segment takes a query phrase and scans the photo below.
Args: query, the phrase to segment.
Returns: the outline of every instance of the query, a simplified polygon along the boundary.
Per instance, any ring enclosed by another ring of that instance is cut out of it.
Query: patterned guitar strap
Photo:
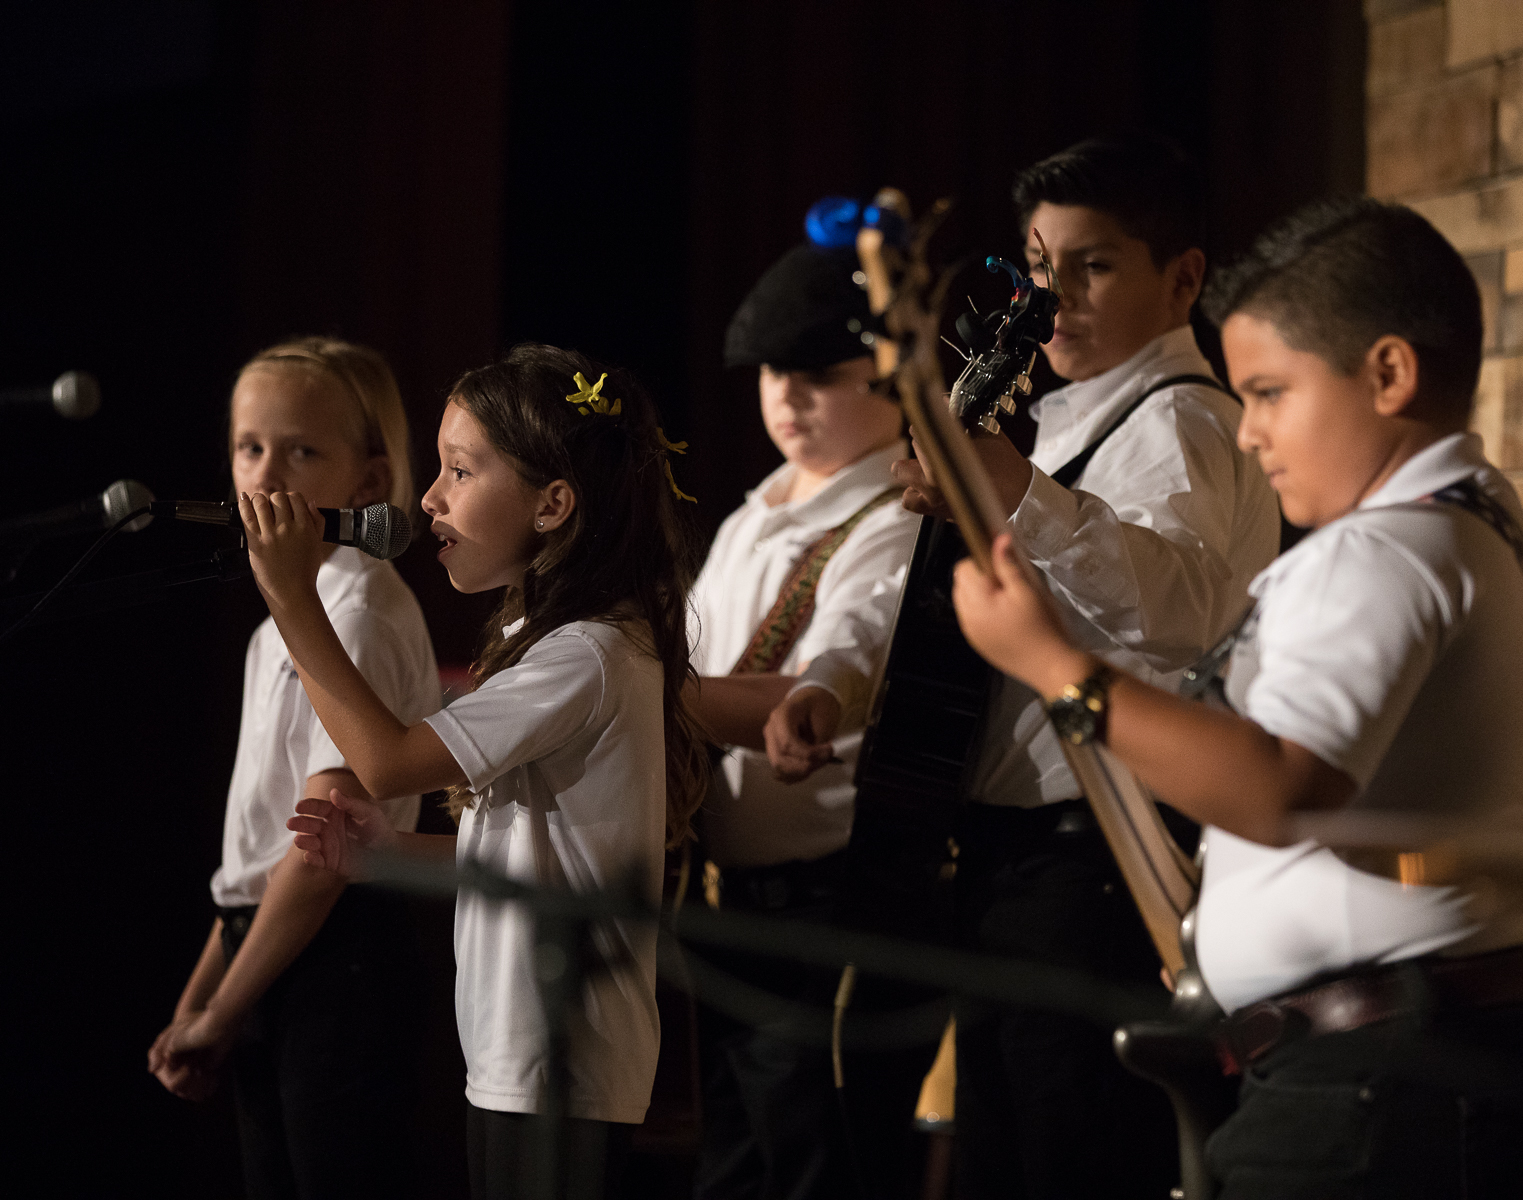
[[[901,495],[903,489],[896,487],[876,495],[842,523],[825,533],[806,549],[785,580],[771,609],[761,623],[730,674],[743,674],[775,672],[780,668],[812,619],[819,580],[828,561],[861,522],[870,514]]]

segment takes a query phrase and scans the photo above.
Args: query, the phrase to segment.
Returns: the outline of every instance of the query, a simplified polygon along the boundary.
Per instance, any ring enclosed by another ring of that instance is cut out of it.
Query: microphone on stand
[[[153,493],[138,481],[125,479],[114,482],[100,494],[44,511],[0,521],[0,544],[19,542],[31,543],[49,538],[108,529],[133,512],[155,504]],[[138,532],[152,521],[152,513],[144,513],[124,527],[127,532]]]
[[[373,557],[388,560],[399,556],[410,543],[412,535],[411,521],[403,510],[386,503],[376,503],[362,509],[345,508],[337,509],[321,508],[317,511],[324,519],[323,540],[335,544],[354,547]],[[242,522],[236,504],[196,501],[177,501],[166,500],[152,502],[152,514],[180,520],[242,527]]]
[[[89,418],[99,410],[101,403],[100,387],[94,376],[86,372],[74,370],[60,375],[52,384],[30,387],[0,389],[0,409],[49,406],[64,418],[77,421]]]

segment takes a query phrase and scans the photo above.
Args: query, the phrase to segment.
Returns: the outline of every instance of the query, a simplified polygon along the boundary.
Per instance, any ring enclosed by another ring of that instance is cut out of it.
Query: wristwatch
[[[1108,692],[1116,674],[1107,666],[1101,663],[1093,673],[1080,684],[1066,684],[1061,695],[1047,705],[1047,712],[1060,738],[1073,745],[1083,745],[1096,741],[1104,742],[1108,709]]]

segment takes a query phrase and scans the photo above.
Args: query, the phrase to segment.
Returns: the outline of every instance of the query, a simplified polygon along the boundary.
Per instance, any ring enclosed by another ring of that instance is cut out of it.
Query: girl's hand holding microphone
[[[238,503],[255,578],[271,609],[289,610],[307,600],[320,607],[315,587],[316,578],[328,550],[322,540],[323,521],[315,504],[307,500],[300,492],[264,494],[240,492]]]

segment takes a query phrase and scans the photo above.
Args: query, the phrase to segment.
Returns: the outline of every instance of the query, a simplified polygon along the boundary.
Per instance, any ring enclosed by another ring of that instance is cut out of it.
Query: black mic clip
[[[151,515],[171,519],[233,527],[238,532],[238,550],[247,550],[247,541],[244,528],[236,504],[202,501],[155,500],[150,507]]]

